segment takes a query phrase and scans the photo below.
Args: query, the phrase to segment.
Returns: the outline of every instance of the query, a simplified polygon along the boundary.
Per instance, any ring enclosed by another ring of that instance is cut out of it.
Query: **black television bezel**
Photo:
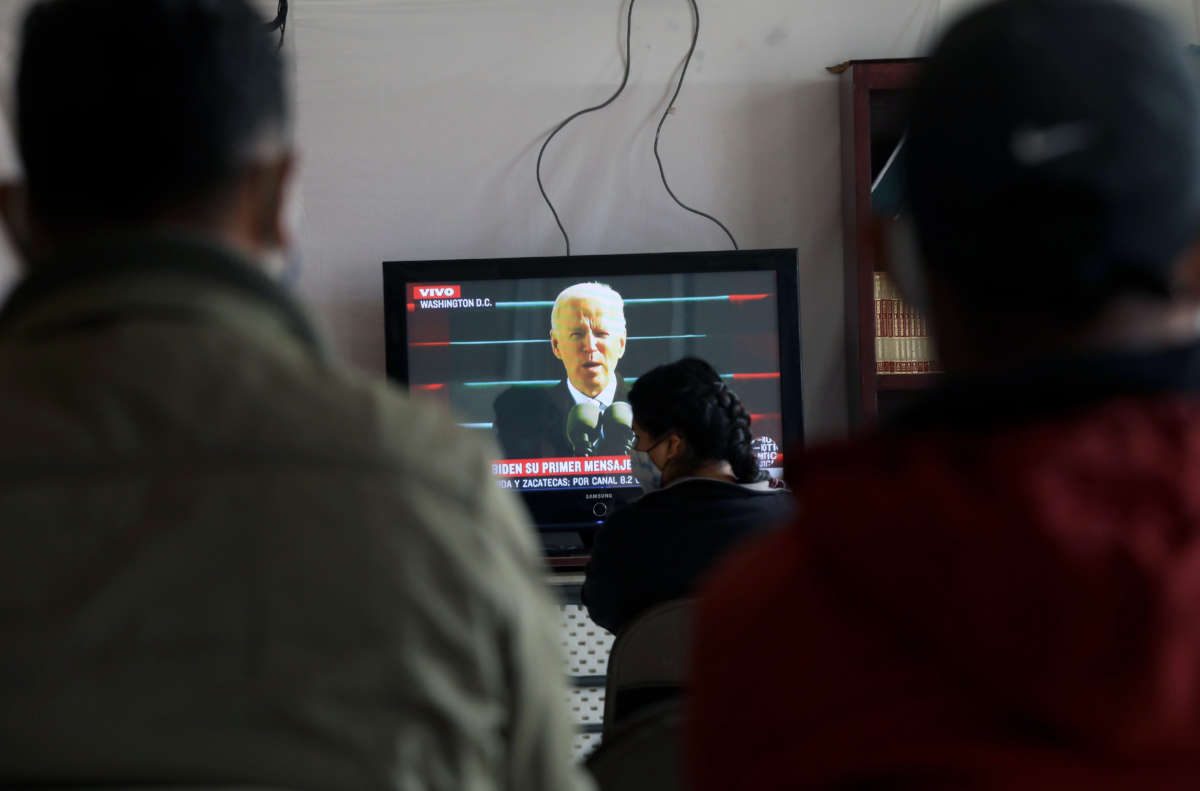
[[[782,442],[785,453],[801,447],[804,439],[798,250],[792,247],[755,250],[588,255],[484,259],[396,260],[382,262],[383,279],[386,369],[389,380],[408,387],[407,309],[409,284],[449,280],[477,281],[533,278],[593,277],[597,278],[636,275],[661,275],[734,271],[775,271],[777,287],[777,321],[779,341]],[[573,530],[597,524],[581,515],[595,500],[586,496],[601,489],[521,493],[540,531]],[[573,519],[549,520],[544,517],[548,512],[581,514]]]

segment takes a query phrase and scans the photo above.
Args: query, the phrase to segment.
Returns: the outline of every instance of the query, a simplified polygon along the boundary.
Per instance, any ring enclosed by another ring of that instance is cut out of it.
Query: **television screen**
[[[491,433],[500,452],[492,467],[497,486],[521,492],[542,527],[569,527],[593,522],[642,492],[631,472],[628,452],[633,440],[628,392],[639,376],[653,367],[691,355],[712,363],[749,410],[761,468],[775,477],[782,473],[782,449],[800,439],[798,327],[795,286],[795,250],[743,252],[445,262],[390,262],[385,265],[389,374],[420,394],[444,401],[468,429]]]

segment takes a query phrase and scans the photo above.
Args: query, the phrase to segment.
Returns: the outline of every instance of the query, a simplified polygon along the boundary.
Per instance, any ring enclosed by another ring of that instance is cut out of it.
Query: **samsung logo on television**
[[[613,493],[595,493],[593,494],[586,494],[584,499],[613,499]]]

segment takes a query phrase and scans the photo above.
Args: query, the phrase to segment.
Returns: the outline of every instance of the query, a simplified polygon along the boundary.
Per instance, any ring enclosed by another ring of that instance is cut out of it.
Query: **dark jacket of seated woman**
[[[581,598],[594,622],[615,634],[642,613],[660,603],[688,596],[703,577],[732,547],[747,538],[786,521],[792,513],[792,497],[762,473],[751,447],[750,417],[741,402],[707,363],[691,358],[657,368],[637,380],[628,397],[633,408],[634,445],[631,454],[634,471],[646,494],[612,516],[596,534]]]

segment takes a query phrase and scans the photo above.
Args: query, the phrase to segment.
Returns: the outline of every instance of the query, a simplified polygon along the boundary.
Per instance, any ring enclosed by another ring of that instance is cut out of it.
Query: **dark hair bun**
[[[674,430],[687,441],[691,466],[695,468],[707,462],[722,460],[729,462],[738,482],[753,482],[761,477],[757,459],[752,450],[751,419],[740,400],[708,363],[698,358],[686,358],[658,367],[636,380],[629,397],[637,424],[657,436]]]

